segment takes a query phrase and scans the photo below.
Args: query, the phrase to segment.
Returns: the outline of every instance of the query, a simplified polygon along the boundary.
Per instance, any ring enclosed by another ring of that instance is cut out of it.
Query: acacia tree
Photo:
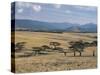
[[[86,47],[90,47],[90,44],[92,44],[88,42],[84,42],[84,46]]]
[[[91,44],[91,46],[97,46],[97,41],[93,41]]]
[[[26,42],[19,42],[15,44],[15,51],[21,51],[24,47]]]
[[[44,46],[41,46],[42,50],[45,50],[46,52],[46,49],[50,49],[50,47],[46,45],[42,45]]]
[[[70,42],[70,45],[72,45],[68,48],[72,49],[70,50],[74,52],[74,56],[76,56],[76,52],[79,52],[81,57],[82,55],[83,50],[84,51],[85,46],[83,41],[81,39],[80,41],[72,42]]]
[[[56,50],[58,48],[56,47],[62,45],[58,42],[50,42],[50,47],[51,45],[53,49]]]

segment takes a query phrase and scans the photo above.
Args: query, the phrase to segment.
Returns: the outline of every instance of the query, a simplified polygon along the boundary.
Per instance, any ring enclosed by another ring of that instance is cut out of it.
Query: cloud
[[[31,3],[23,2],[17,2],[16,5],[20,8],[24,7],[28,8],[33,5]]]
[[[16,6],[21,7],[25,6],[23,2],[18,2],[17,1]]]
[[[64,11],[69,14],[70,13],[72,13],[72,11],[68,10]]]
[[[54,4],[54,7],[59,9],[61,6],[61,4]]]
[[[22,10],[24,9],[21,8],[17,9],[18,14],[19,13],[22,13],[24,11]]]
[[[32,7],[34,11],[38,12],[41,11],[42,7],[39,5],[33,5],[33,7]]]
[[[91,7],[87,6],[75,6],[74,8],[81,10],[92,11],[96,11],[96,7],[93,7],[89,6]]]
[[[25,5],[27,8],[33,5],[30,3],[25,3]]]

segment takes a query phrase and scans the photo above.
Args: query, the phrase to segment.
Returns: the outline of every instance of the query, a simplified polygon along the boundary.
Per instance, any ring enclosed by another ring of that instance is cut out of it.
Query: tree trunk
[[[65,57],[66,55],[66,53],[68,52],[64,52]]]
[[[75,50],[74,52],[74,56],[76,56]]]
[[[80,55],[81,57],[82,55],[81,51],[80,53],[79,51]]]
[[[93,51],[93,56],[95,56],[95,51]]]

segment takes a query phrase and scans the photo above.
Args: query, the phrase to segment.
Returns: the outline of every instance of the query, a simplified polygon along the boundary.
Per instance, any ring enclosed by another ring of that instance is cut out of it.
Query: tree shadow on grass
[[[39,53],[39,55],[49,55],[49,53]]]
[[[35,55],[32,53],[28,54],[25,54],[19,55],[16,57],[14,58],[21,58],[28,57],[37,56],[48,55],[50,53],[40,53],[36,55]]]

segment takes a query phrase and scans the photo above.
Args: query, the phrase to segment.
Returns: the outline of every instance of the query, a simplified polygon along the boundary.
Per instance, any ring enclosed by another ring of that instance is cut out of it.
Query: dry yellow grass
[[[76,53],[77,56],[75,57],[73,57],[73,53],[68,53],[65,57],[63,53],[56,53],[58,52],[51,53],[47,55],[43,55],[35,56],[25,57],[15,58],[15,63],[16,61],[15,65],[16,71],[17,73],[34,72],[51,71],[55,71],[68,70],[81,69],[85,69],[96,68],[97,66],[97,57],[92,57],[92,51],[97,49],[95,48],[97,47],[88,47],[90,48],[86,48],[84,52],[82,53],[82,57],[78,57],[79,53]],[[68,42],[73,41],[79,40],[90,41],[96,40],[97,39],[93,37],[96,36],[96,33],[61,33],[63,34],[59,33],[54,33],[38,32],[26,32],[18,31],[16,32],[15,33],[15,40],[16,44],[18,42],[27,42],[25,46],[27,49],[31,49],[31,47],[46,45],[50,45],[48,44],[53,41],[61,43],[61,45],[60,47],[66,48],[64,49],[68,48]],[[23,52],[21,53],[14,53],[17,55],[23,54]]]
[[[54,55],[56,54],[52,55],[40,56],[32,57],[22,58],[16,59],[16,70],[17,74],[19,72],[23,73],[23,72],[27,73],[25,72],[36,72],[51,71],[55,71],[70,70],[81,69],[85,69],[96,68],[97,65],[96,62],[97,64],[96,57],[76,57],[68,56],[70,57],[66,56],[66,57],[62,54],[58,54]]]
[[[68,42],[73,41],[81,40],[88,41],[92,41],[97,39],[91,38],[92,36],[96,36],[96,33],[61,33],[63,34],[57,33],[53,33],[39,32],[26,32],[28,31],[24,32],[26,31],[22,32],[18,31],[16,32],[15,33],[15,42],[27,42],[26,45],[27,48],[30,48],[36,46],[49,45],[49,43],[53,41],[58,42],[62,43],[61,44],[61,47],[65,48],[68,47]]]

